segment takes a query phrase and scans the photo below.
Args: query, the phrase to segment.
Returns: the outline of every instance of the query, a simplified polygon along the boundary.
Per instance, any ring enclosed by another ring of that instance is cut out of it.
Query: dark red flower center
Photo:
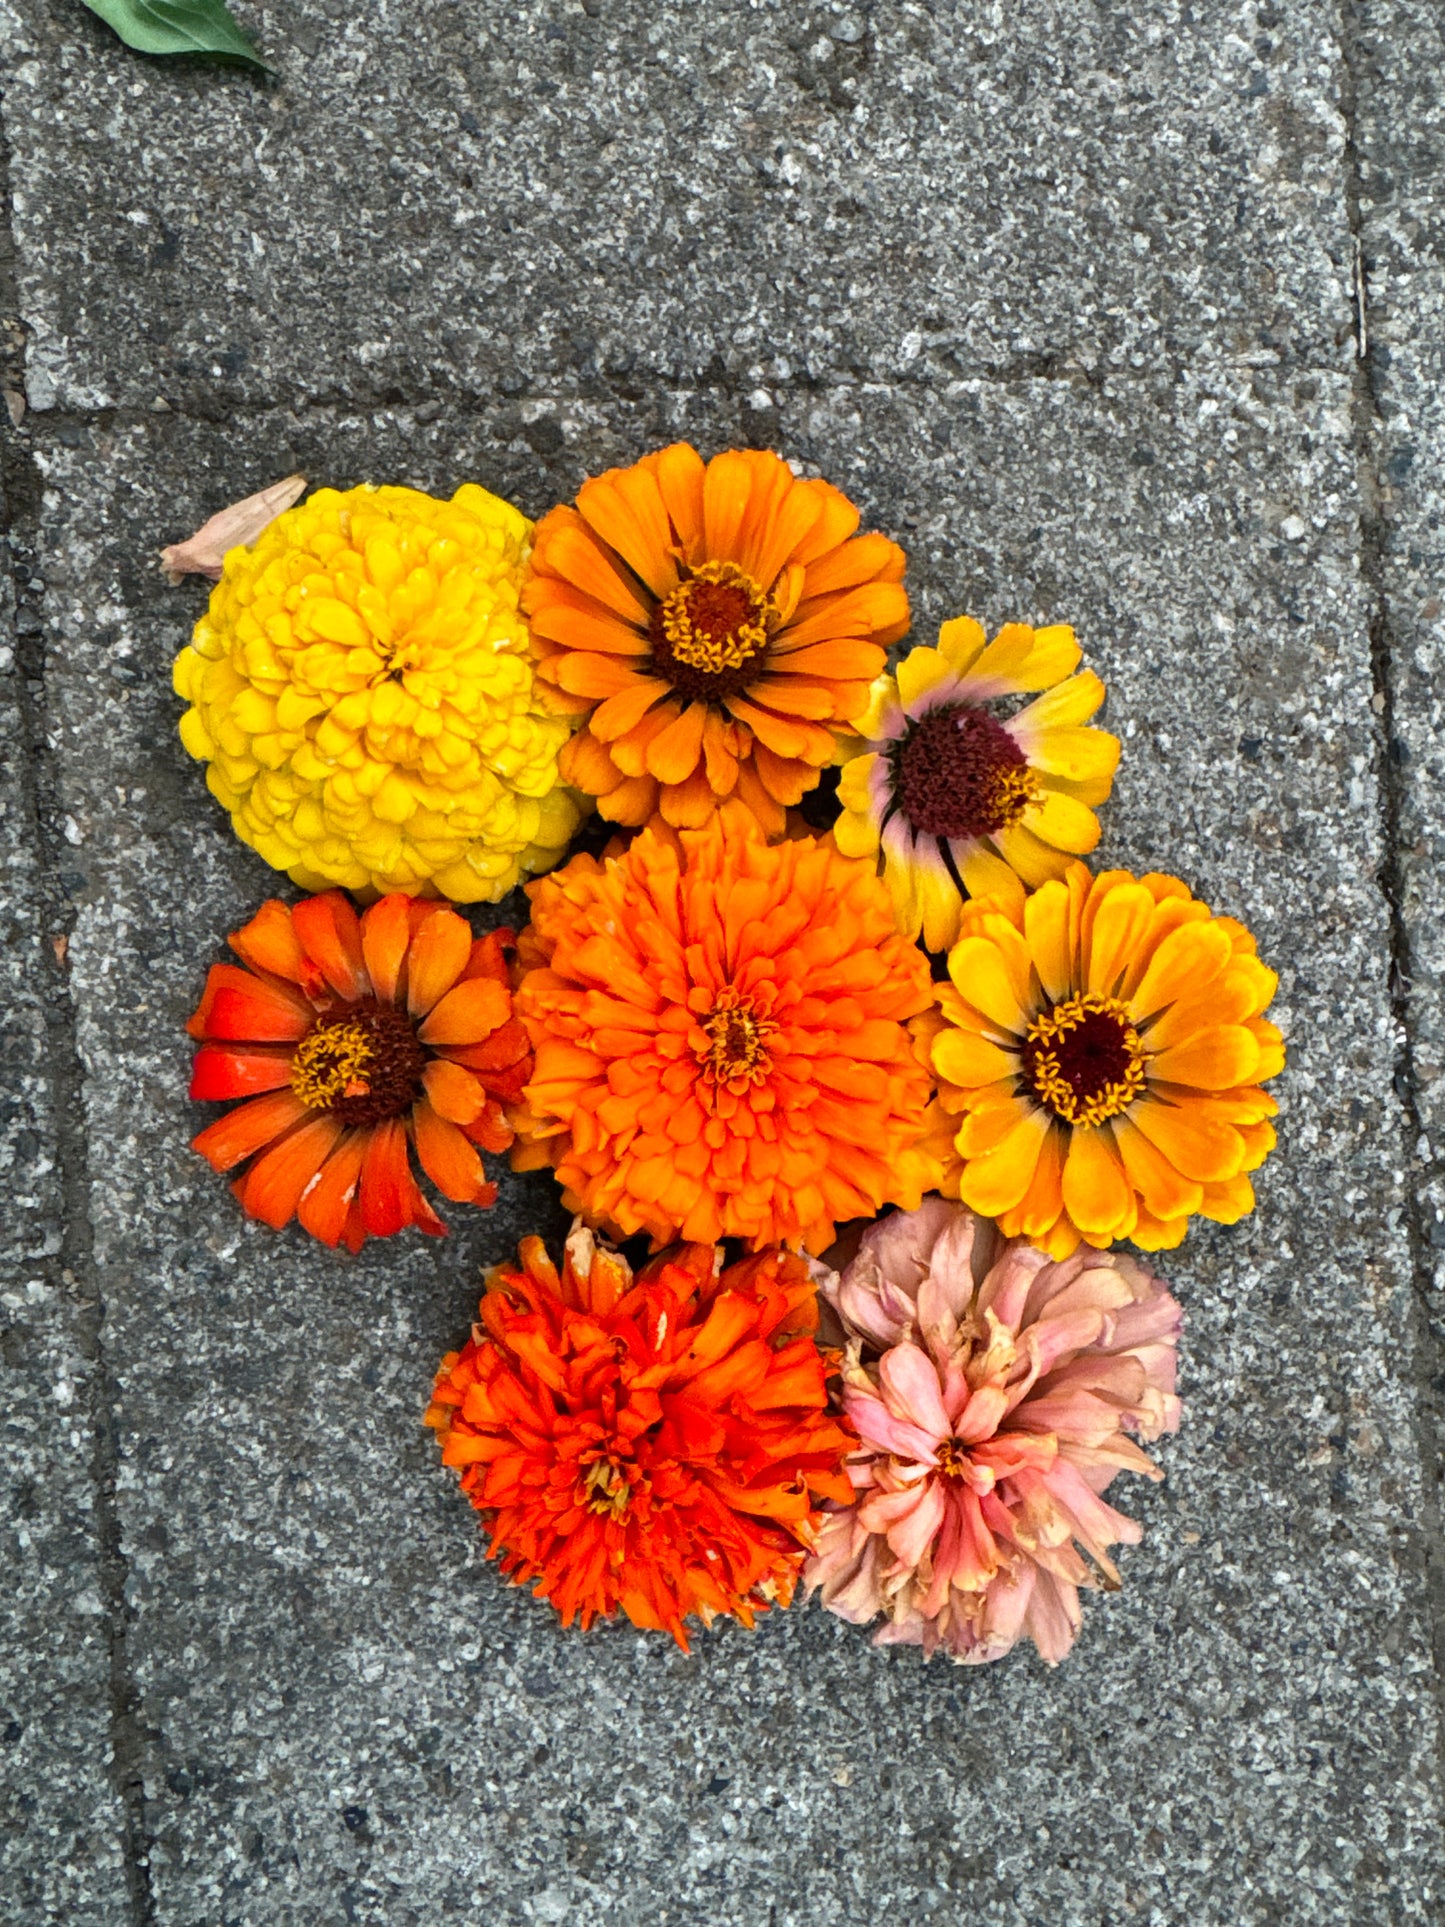
[[[330,1112],[348,1127],[366,1127],[409,1112],[419,1097],[426,1057],[408,1017],[399,1008],[367,1002],[320,1013],[295,1050],[291,1067],[291,1088],[307,1107]]]
[[[654,666],[683,696],[717,702],[755,680],[768,645],[772,604],[757,583],[743,570],[728,562],[704,562],[654,608],[649,626]]]
[[[895,788],[899,807],[916,831],[945,838],[966,840],[988,836],[1015,823],[1039,792],[1039,783],[1016,740],[991,716],[975,706],[956,704],[934,709],[915,722],[896,752]]]
[[[1125,1110],[1143,1088],[1145,1053],[1126,1004],[1094,993],[1085,993],[1062,1002],[1030,1024],[1022,1051],[1023,1076],[1038,1101],[1059,1118],[1071,1124],[1096,1125]]]

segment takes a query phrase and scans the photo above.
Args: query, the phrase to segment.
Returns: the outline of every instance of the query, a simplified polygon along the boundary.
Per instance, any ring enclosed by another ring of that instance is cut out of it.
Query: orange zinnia
[[[1274,1146],[1275,1101],[1259,1086],[1284,1066],[1281,1032],[1262,1017],[1278,983],[1245,927],[1197,902],[1179,879],[1117,870],[1096,876],[1077,863],[1026,898],[982,897],[963,906],[961,938],[947,956],[951,983],[937,987],[938,1010],[919,1022],[939,1084],[936,1147],[945,1159],[944,1190],[998,1223],[1006,1236],[1026,1236],[1061,1260],[1083,1243],[1102,1248],[1124,1237],[1149,1250],[1176,1246],[1194,1213],[1228,1225],[1255,1205],[1249,1176]]]
[[[916,1147],[931,1082],[903,1022],[932,1001],[928,960],[894,928],[891,902],[873,868],[807,836],[770,847],[750,814],[731,803],[700,830],[674,836],[646,829],[622,854],[600,862],[580,854],[556,875],[530,886],[534,920],[522,940],[517,1006],[537,1050],[536,1072],[524,1095],[534,1116],[518,1130],[534,1140],[533,1163],[551,1157],[571,1205],[596,1223],[707,1242],[738,1236],[754,1246],[800,1240],[816,1252],[833,1240],[835,1220],[874,1215],[886,1200],[915,1207],[938,1167]]]
[[[819,1313],[806,1261],[774,1248],[725,1270],[714,1247],[690,1244],[650,1263],[635,1279],[627,1263],[579,1227],[569,1237],[560,1278],[539,1238],[522,1241],[519,1269],[500,1267],[490,1275],[471,1343],[444,1358],[427,1418],[483,1520],[502,1570],[552,1603],[567,1626],[623,1612],[636,1627],[666,1629],[688,1651],[684,1620],[733,1614],[747,1625],[771,1604],[787,1605],[820,1521],[819,1500],[852,1501],[843,1458],[856,1441],[828,1413],[823,1364],[813,1339]]]
[[[862,715],[889,645],[909,626],[902,550],[880,534],[855,536],[859,512],[837,489],[820,480],[802,480],[774,453],[730,450],[705,463],[693,447],[680,443],[584,483],[573,506],[556,507],[539,523],[522,602],[531,623],[542,693],[552,708],[589,719],[561,753],[564,779],[597,799],[602,816],[621,824],[643,825],[657,813],[674,827],[700,826],[723,798],[736,795],[774,836],[783,830],[785,809],[814,787],[835,749],[830,727]]]
[[[232,1186],[246,1213],[280,1230],[294,1217],[323,1243],[359,1250],[367,1235],[387,1236],[411,1224],[434,1236],[446,1231],[411,1174],[409,1143],[432,1182],[450,1200],[488,1206],[497,1188],[485,1179],[477,1147],[499,1153],[514,1139],[502,1105],[516,1102],[532,1068],[525,1032],[513,1014],[503,930],[474,941],[468,924],[451,909],[404,895],[386,896],[359,918],[346,896],[334,891],[289,907],[273,899],[228,940],[242,965],[215,965],[188,1029],[200,1041],[189,1094],[201,1100],[249,1099],[200,1133],[193,1145],[219,1171],[251,1160]]]

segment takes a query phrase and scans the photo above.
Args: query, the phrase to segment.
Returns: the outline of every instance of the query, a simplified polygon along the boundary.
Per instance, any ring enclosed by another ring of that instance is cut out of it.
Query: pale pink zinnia
[[[1131,1257],[1084,1248],[1060,1263],[1026,1244],[1005,1241],[964,1207],[935,1198],[873,1226],[841,1276],[818,1269],[821,1288],[848,1332],[842,1403],[862,1445],[849,1463],[856,1501],[828,1515],[804,1580],[830,1610],[856,1624],[887,1615],[874,1642],[912,1644],[971,1663],[997,1659],[1026,1633],[1051,1665],[1066,1655],[1080,1626],[1079,1588],[1119,1587],[1108,1547],[1140,1540],[1141,1528],[1100,1497],[1121,1468],[1163,1477],[1126,1431],[1151,1441],[1178,1428],[1181,1407],[1174,1391],[1181,1308],[1161,1282]]]

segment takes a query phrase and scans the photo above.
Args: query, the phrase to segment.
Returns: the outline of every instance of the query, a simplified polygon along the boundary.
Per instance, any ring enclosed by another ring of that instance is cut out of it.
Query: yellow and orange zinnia
[[[889,645],[909,625],[902,550],[881,534],[856,535],[859,511],[830,483],[797,477],[779,456],[761,451],[727,451],[706,463],[692,446],[677,444],[584,483],[573,506],[556,507],[539,523],[522,602],[531,624],[541,694],[556,710],[588,718],[562,752],[564,779],[595,798],[607,819],[635,827],[659,815],[675,827],[698,827],[728,796],[740,798],[773,836],[783,831],[785,809],[814,787],[835,752],[831,725],[861,716]]]
[[[447,1229],[419,1188],[411,1168],[411,1150],[441,1194],[454,1201],[490,1206],[498,1195],[482,1167],[480,1151],[501,1152],[514,1141],[505,1108],[517,1102],[532,1067],[526,1032],[513,1014],[504,930],[477,939],[455,910],[398,893],[382,899],[360,916],[340,891],[287,905],[273,899],[228,940],[241,963],[214,965],[188,1030],[199,1042],[189,1095],[199,1100],[245,1100],[199,1134],[192,1144],[219,1172],[246,1166],[232,1186],[246,1213],[280,1230],[294,1218],[324,1244],[358,1250],[367,1236],[388,1236],[411,1225],[436,1236]]]
[[[753,1246],[800,1241],[816,1252],[833,1240],[835,1221],[873,1216],[887,1200],[914,1207],[938,1168],[917,1146],[930,1085],[903,1021],[928,1008],[932,989],[927,960],[894,927],[890,900],[873,868],[807,836],[769,847],[751,815],[731,803],[700,830],[675,836],[645,829],[622,854],[600,862],[581,854],[553,877],[530,887],[534,921],[521,940],[517,1005],[538,1055],[527,1093],[534,1161],[552,1160],[570,1205],[598,1224],[705,1242],[736,1236]]]
[[[539,1238],[522,1241],[519,1265],[491,1273],[471,1342],[444,1358],[427,1418],[483,1522],[502,1570],[552,1603],[566,1626],[621,1612],[638,1627],[665,1629],[688,1651],[686,1619],[735,1615],[746,1625],[771,1605],[789,1605],[803,1559],[815,1542],[822,1499],[848,1504],[853,1491],[842,1461],[855,1440],[829,1413],[823,1363],[813,1339],[819,1311],[806,1261],[773,1248],[726,1269],[713,1246],[683,1245],[634,1276],[624,1259],[575,1227],[559,1275]]]
[[[1178,1245],[1193,1214],[1233,1224],[1255,1205],[1250,1177],[1276,1142],[1270,1119],[1279,1107],[1259,1085],[1284,1067],[1281,1033],[1262,1016],[1276,990],[1277,976],[1257,959],[1254,937],[1234,919],[1213,914],[1175,877],[1115,870],[1095,877],[1079,862],[1026,898],[980,898],[963,905],[961,938],[948,955],[949,983],[937,987],[938,1009],[919,1022],[938,1081],[935,1149],[947,1161],[943,1190],[997,1222],[1006,1236],[1025,1236],[1062,1259],[1083,1243],[1102,1248],[1124,1237],[1149,1250]]]

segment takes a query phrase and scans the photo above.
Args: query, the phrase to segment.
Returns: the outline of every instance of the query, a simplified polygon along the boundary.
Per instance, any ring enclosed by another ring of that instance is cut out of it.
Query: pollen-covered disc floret
[[[819,1309],[807,1262],[775,1247],[724,1270],[721,1251],[703,1243],[677,1246],[635,1275],[621,1256],[575,1225],[559,1271],[537,1237],[522,1240],[519,1263],[491,1273],[470,1344],[443,1360],[428,1418],[482,1521],[502,1570],[552,1603],[566,1625],[621,1613],[639,1627],[665,1629],[687,1650],[686,1621],[732,1614],[748,1625],[772,1604],[786,1606],[820,1521],[819,1502],[847,1503],[852,1489],[842,1466],[852,1435],[829,1413],[823,1361],[813,1340]]]
[[[527,623],[518,606],[519,583],[530,551],[531,524],[512,506],[469,483],[447,503],[407,487],[324,489],[277,519],[251,548],[231,550],[206,613],[174,666],[175,689],[191,704],[180,724],[186,749],[208,764],[208,786],[230,813],[238,835],[300,886],[442,895],[456,901],[497,900],[520,879],[556,864],[580,817],[576,799],[558,780],[558,756],[571,728],[536,702]]]

